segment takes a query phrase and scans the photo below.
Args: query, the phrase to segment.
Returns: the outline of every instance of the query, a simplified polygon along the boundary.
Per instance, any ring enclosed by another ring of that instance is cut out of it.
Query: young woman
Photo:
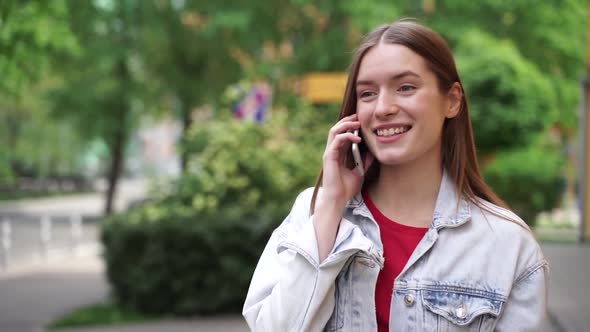
[[[484,182],[478,168],[467,102],[450,49],[439,35],[426,27],[410,21],[399,21],[389,25],[380,26],[364,39],[357,50],[352,63],[339,120],[330,130],[323,159],[323,169],[315,189],[308,189],[299,195],[290,214],[271,236],[253,276],[243,313],[251,329],[259,331],[543,331],[546,307],[548,264],[525,222],[509,211]],[[347,166],[352,142],[364,145],[365,176],[361,177]],[[361,138],[351,133],[360,128]]]

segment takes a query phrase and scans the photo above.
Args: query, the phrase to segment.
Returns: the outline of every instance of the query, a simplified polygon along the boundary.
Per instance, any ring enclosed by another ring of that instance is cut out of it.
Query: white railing
[[[48,260],[55,256],[74,255],[80,254],[89,247],[96,247],[98,240],[95,235],[87,234],[89,226],[95,231],[97,227],[93,222],[91,226],[84,224],[82,215],[74,214],[66,218],[45,214],[34,218],[31,223],[31,217],[4,217],[1,222],[0,227],[0,271],[5,271],[24,261],[33,262]],[[24,247],[18,247],[19,241],[26,242]],[[19,256],[17,263],[14,256]],[[18,219],[28,219],[26,222]],[[38,218],[38,222],[33,221]],[[28,252],[23,254],[23,250]]]

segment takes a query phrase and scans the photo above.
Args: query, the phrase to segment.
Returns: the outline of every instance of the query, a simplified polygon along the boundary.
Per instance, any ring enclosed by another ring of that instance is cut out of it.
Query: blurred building
[[[155,122],[146,122],[133,136],[130,144],[126,162],[126,173],[134,177],[175,177],[179,175],[181,170],[180,161],[180,155],[177,150],[177,143],[181,135],[182,127],[180,122],[170,119],[162,119]]]

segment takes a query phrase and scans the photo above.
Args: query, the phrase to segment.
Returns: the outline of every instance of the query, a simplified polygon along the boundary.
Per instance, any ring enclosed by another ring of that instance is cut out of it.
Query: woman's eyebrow
[[[420,75],[410,70],[406,70],[406,71],[401,72],[390,77],[390,80],[397,80],[403,78],[407,76],[414,76],[418,78],[420,78]]]
[[[393,75],[388,79],[391,81],[399,80],[400,79],[409,76],[413,76],[419,78],[421,76],[411,70],[407,70]],[[356,86],[365,85],[370,85],[374,83],[374,81],[370,80],[357,80],[356,85]]]

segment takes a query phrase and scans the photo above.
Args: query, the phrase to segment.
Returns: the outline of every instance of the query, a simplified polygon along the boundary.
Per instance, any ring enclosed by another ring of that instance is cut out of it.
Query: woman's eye
[[[415,89],[415,87],[410,85],[402,85],[398,90],[398,91],[403,92],[409,92]]]
[[[361,93],[360,91],[359,97],[361,98],[365,98],[370,97],[374,95],[374,92],[370,91],[362,91]]]

